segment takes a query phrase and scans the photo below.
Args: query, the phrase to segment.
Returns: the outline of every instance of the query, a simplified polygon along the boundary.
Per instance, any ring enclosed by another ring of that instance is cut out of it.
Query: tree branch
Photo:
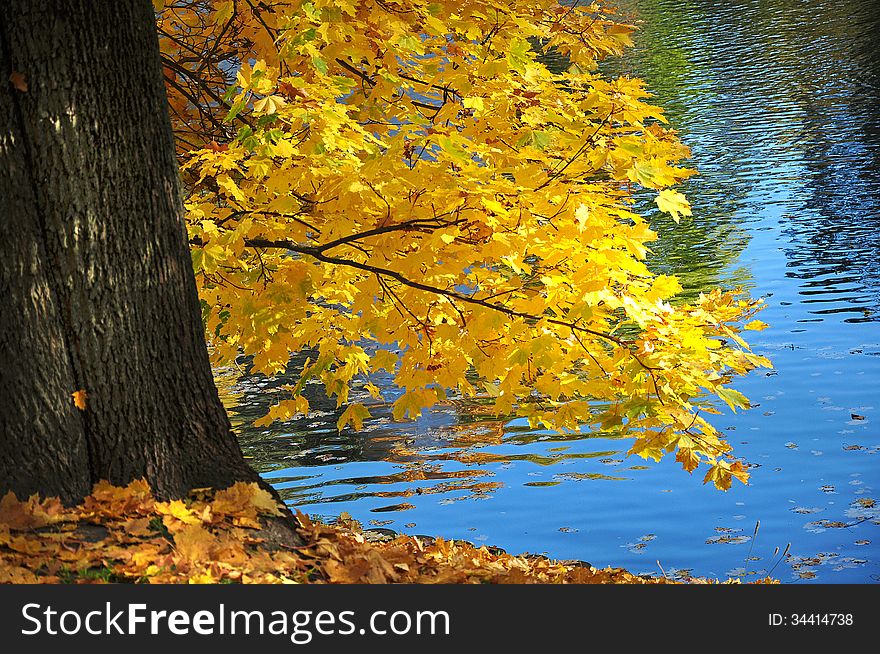
[[[410,279],[401,273],[393,270],[357,261],[331,256],[324,253],[327,244],[320,246],[306,246],[290,241],[283,240],[245,239],[245,245],[249,247],[280,248],[310,256],[325,263],[349,267],[373,274],[393,279],[406,286],[469,304],[478,306],[499,312],[509,316],[537,322],[542,320],[606,340],[626,349],[643,367],[648,368],[631,349],[632,342],[619,338],[607,333],[581,326],[576,323],[518,311],[506,306],[490,302],[447,289]]]

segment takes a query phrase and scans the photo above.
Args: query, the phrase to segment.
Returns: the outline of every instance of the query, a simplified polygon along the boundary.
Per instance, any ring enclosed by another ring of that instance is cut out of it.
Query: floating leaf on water
[[[741,535],[733,535],[725,534],[720,536],[712,537],[706,540],[706,544],[742,544],[751,540],[751,536]]]
[[[401,503],[392,505],[370,509],[370,512],[392,512],[408,510],[414,509],[416,507],[414,505],[407,503]]]
[[[569,473],[561,473],[554,475],[554,479],[564,479],[577,481],[588,480],[624,480],[627,478],[604,475],[600,473],[584,473],[573,472]]]
[[[850,523],[840,521],[836,521],[825,519],[824,519],[806,523],[803,528],[813,533],[821,533],[828,529],[836,529],[845,528],[851,526]]]

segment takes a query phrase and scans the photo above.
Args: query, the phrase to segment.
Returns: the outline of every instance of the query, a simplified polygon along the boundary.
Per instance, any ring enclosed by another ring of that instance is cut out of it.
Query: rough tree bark
[[[0,494],[11,488],[21,497],[37,492],[75,503],[101,478],[120,484],[144,476],[160,496],[179,496],[196,487],[224,487],[237,480],[257,480],[243,458],[212,380],[184,227],[178,177],[151,3],[80,0],[3,0],[0,9],[0,333]],[[86,410],[76,409],[71,393],[83,389],[88,393]]]

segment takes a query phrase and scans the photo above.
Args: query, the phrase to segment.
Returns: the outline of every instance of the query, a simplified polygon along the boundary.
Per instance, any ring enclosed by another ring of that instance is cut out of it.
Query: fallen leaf
[[[66,508],[56,499],[41,500],[36,495],[23,502],[10,493],[0,500],[0,582],[25,583],[103,583],[119,581],[157,583],[325,583],[634,583],[641,584],[678,583],[670,579],[634,575],[618,567],[598,570],[586,564],[553,561],[542,556],[513,556],[497,548],[477,547],[468,542],[403,536],[385,542],[370,542],[347,528],[314,521],[298,511],[300,545],[279,549],[265,534],[236,526],[259,527],[258,512],[278,510],[272,494],[254,484],[241,483],[212,495],[206,491],[185,501],[156,502],[147,484],[141,480],[120,488],[101,481],[82,505]],[[728,484],[730,477],[746,474],[737,461],[718,467]],[[874,500],[861,497],[859,505],[867,508]],[[823,527],[847,526],[843,523],[823,523]],[[688,583],[711,583],[689,577]],[[768,578],[757,583],[773,583]]]
[[[26,81],[25,77],[21,72],[14,71],[9,75],[9,80],[13,87],[17,90],[24,93],[28,92],[28,85]]]
[[[136,480],[123,487],[114,486],[103,479],[95,485],[90,496],[85,499],[82,508],[85,512],[121,517],[126,514],[152,512],[155,504],[148,484],[143,480]]]
[[[38,528],[55,521],[55,517],[60,515],[63,510],[58,498],[50,498],[41,502],[35,494],[27,500],[21,501],[10,491],[0,499],[0,524],[4,525],[10,529],[19,530]]]
[[[163,515],[177,520],[187,525],[196,525],[202,522],[181,500],[174,500],[164,503],[158,503],[156,506],[156,511]]]
[[[190,560],[195,562],[211,560],[216,543],[215,538],[205,529],[201,525],[195,524],[191,524],[184,527],[175,534],[174,538],[176,549],[181,555]]]
[[[256,483],[239,482],[226,489],[217,492],[212,503],[212,509],[215,514],[237,517],[255,519],[258,514],[280,515],[280,510],[276,501],[268,491],[259,487]]]
[[[150,527],[151,519],[148,517],[143,517],[139,518],[131,518],[125,521],[122,525],[122,529],[131,536],[144,537],[152,536],[154,532]]]

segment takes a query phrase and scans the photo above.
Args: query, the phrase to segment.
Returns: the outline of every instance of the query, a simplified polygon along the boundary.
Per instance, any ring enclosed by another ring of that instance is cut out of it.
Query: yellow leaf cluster
[[[178,2],[158,15],[172,113],[188,192],[188,228],[208,339],[218,367],[250,355],[254,371],[271,376],[286,370],[293,352],[314,351],[284,402],[271,410],[260,425],[309,411],[301,392],[308,381],[319,380],[341,408],[347,404],[352,381],[384,368],[404,393],[394,403],[395,418],[412,417],[451,394],[461,398],[492,397],[499,415],[523,415],[535,426],[564,430],[589,425],[635,439],[631,452],[655,459],[689,442],[679,459],[689,471],[705,460],[719,489],[727,485],[718,462],[729,462],[729,447],[706,419],[715,397],[736,408],[748,403],[727,385],[737,376],[770,362],[752,353],[738,332],[761,306],[737,293],[708,292],[693,304],[677,301],[678,281],[652,272],[646,264],[655,232],[633,209],[634,188],[655,190],[657,207],[677,220],[692,213],[684,194],[670,188],[695,172],[681,164],[689,154],[637,78],[607,78],[596,71],[600,58],[621,53],[632,29],[596,4],[563,6],[554,1],[400,0],[393,3],[274,0],[262,3]],[[339,429],[369,420],[369,407],[351,403],[338,418]],[[552,71],[539,59],[535,44],[558,53],[568,64]]]

